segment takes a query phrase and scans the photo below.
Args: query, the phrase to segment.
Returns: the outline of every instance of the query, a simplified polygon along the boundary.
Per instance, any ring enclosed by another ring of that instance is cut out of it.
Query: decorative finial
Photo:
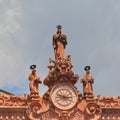
[[[57,29],[62,29],[62,26],[61,25],[57,25]]]

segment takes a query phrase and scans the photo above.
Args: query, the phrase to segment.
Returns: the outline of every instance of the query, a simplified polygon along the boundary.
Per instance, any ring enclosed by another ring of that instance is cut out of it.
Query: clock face
[[[55,106],[60,109],[65,110],[71,109],[71,108],[75,106],[76,102],[77,104],[78,97],[76,89],[72,86],[68,84],[64,83],[65,84],[61,83],[63,84],[58,84],[54,87],[52,88],[51,93],[50,92],[52,102],[54,105]]]

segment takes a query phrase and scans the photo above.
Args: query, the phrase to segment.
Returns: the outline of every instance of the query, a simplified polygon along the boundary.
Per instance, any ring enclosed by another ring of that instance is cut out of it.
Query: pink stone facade
[[[58,54],[58,50],[57,48],[59,47],[57,43],[61,42],[61,43],[64,47],[60,50],[65,52],[65,45],[67,45],[66,36],[61,33],[61,25],[57,28],[60,29],[58,35],[57,33],[53,36],[54,44],[53,44],[55,56],[55,60],[54,60],[50,58],[49,61],[50,64],[48,66],[49,70],[48,74],[43,81],[43,84],[39,77],[36,73],[36,65],[32,65],[30,68],[32,71],[29,77],[30,83],[29,85],[30,89],[30,95],[18,96],[12,94],[6,95],[5,96],[3,92],[0,96],[0,120],[120,120],[120,97],[108,96],[94,96],[94,91],[92,87],[94,82],[94,78],[91,76],[90,71],[90,66],[86,66],[85,69],[86,73],[80,80],[79,75],[75,74],[73,70],[72,71],[73,66],[71,60],[71,55],[69,55],[65,56],[64,54],[59,52],[59,56]],[[41,96],[38,91],[39,91],[39,83],[48,86],[48,90]],[[75,84],[75,83],[80,82],[83,84],[83,92],[79,91]]]

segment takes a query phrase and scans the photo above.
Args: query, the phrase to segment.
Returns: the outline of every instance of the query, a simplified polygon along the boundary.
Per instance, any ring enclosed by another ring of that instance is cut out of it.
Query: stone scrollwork
[[[88,115],[94,115],[98,113],[100,113],[100,109],[98,105],[94,103],[88,103],[85,109],[85,110]]]
[[[26,112],[29,119],[32,120],[38,119],[38,117],[41,112],[42,105],[38,102],[35,101],[35,102],[30,103]]]
[[[4,105],[5,103],[5,99],[2,97],[0,97],[0,106]]]
[[[10,97],[1,96],[0,99],[0,106],[23,106],[27,105],[27,98],[24,96],[8,96]]]
[[[103,96],[98,96],[98,102],[101,107],[109,108],[113,108],[111,107],[116,108],[120,107],[120,101],[119,97],[105,96],[107,97]]]

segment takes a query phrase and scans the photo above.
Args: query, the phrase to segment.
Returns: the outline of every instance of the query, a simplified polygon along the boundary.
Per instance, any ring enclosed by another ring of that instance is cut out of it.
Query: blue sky
[[[54,0],[0,0],[0,57],[1,55],[0,64],[0,88],[8,91],[13,93],[17,95],[29,94],[29,85],[28,76],[31,72],[29,68],[31,64],[37,64],[37,72],[43,82],[48,73],[47,65],[48,67],[48,61],[49,57],[54,59],[54,55],[52,45],[52,36],[56,31],[56,25],[61,24],[63,27],[62,32],[67,35],[68,40],[68,44],[66,48],[65,54],[71,54],[72,56],[73,71],[81,77],[85,74],[84,69],[86,65],[91,65],[91,73],[95,80],[94,87],[94,91],[95,95],[119,96],[120,86],[119,70],[120,62],[120,6],[120,1],[118,0],[58,0],[60,1]],[[43,85],[40,85],[39,88],[41,96],[47,89],[47,87]],[[77,86],[78,90],[82,92],[82,85],[78,80]]]

